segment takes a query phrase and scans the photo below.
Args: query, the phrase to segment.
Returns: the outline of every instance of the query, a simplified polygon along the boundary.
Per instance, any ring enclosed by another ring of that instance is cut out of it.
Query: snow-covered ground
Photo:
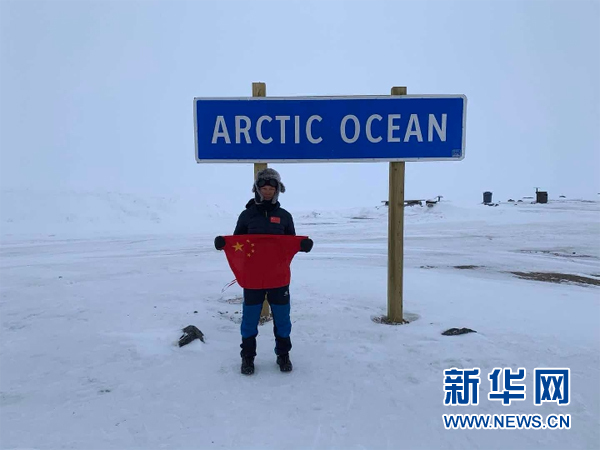
[[[239,374],[239,331],[241,289],[236,285],[220,292],[233,277],[223,254],[212,247],[215,234],[230,234],[237,216],[206,204],[194,216],[182,218],[181,211],[190,209],[171,199],[142,200],[120,194],[71,194],[63,210],[57,211],[50,199],[16,192],[4,193],[1,212],[0,283],[1,342],[0,355],[0,446],[4,449],[167,449],[422,449],[592,449],[600,446],[600,287],[593,284],[558,283],[521,279],[510,272],[548,272],[577,275],[600,283],[600,201],[556,199],[547,204],[459,205],[444,199],[433,207],[406,207],[404,293],[406,326],[378,324],[372,319],[386,314],[387,270],[387,208],[379,207],[329,211],[293,211],[298,233],[310,235],[316,243],[312,253],[296,255],[292,265],[293,373],[280,373],[275,363],[271,322],[260,327],[255,375],[249,377]],[[572,414],[570,430],[445,430],[441,415],[451,413],[494,414]],[[443,370],[451,368],[481,368],[480,401],[478,406],[444,406]],[[533,369],[539,367],[571,368],[571,404],[533,404]],[[495,367],[526,368],[526,400],[505,405],[486,399],[491,387],[487,376]],[[207,340],[177,347],[181,328],[192,323],[202,330]],[[459,336],[440,335],[452,327],[468,327],[478,332]]]

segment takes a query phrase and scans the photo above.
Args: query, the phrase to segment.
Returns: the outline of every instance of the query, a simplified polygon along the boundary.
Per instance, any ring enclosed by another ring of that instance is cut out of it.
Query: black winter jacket
[[[292,216],[289,212],[280,207],[280,203],[273,204],[269,202],[264,202],[258,205],[253,198],[247,203],[246,208],[239,216],[235,230],[233,235],[248,234],[263,234],[286,235],[296,235]]]

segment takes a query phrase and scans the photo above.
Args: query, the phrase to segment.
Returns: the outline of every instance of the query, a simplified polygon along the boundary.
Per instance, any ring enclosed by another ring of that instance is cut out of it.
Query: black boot
[[[286,354],[278,355],[277,358],[277,363],[280,367],[280,371],[285,372],[291,372],[293,367],[289,357],[289,353],[284,353]]]
[[[250,375],[254,373],[254,356],[246,356],[242,355],[241,373],[245,375]]]

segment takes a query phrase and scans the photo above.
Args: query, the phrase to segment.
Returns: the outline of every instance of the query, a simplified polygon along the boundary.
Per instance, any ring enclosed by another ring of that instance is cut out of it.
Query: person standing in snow
[[[275,337],[275,352],[277,356],[277,362],[282,372],[290,372],[293,368],[289,355],[292,345],[290,337],[291,330],[289,285],[268,289],[243,289],[243,313],[241,327],[242,340],[240,353],[242,358],[241,373],[249,375],[254,373],[254,359],[256,355],[256,338],[258,334],[258,326],[263,303],[266,297],[273,315],[273,329]],[[251,234],[296,235],[293,218],[291,214],[280,206],[278,199],[280,193],[285,193],[285,186],[281,181],[280,175],[275,169],[268,168],[258,172],[252,190],[256,196],[248,202],[244,211],[240,214],[233,235]],[[311,239],[303,239],[300,244],[300,251],[308,252],[312,249],[313,243]],[[223,250],[225,243],[223,236],[218,236],[215,240],[215,247],[219,250]],[[269,271],[269,266],[264,268]]]

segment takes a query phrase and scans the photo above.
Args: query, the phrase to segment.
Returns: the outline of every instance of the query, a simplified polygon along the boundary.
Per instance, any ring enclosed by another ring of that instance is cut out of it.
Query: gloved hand
[[[225,247],[226,243],[225,239],[221,236],[217,236],[214,241],[214,245],[217,250],[221,250]]]
[[[306,238],[300,241],[300,251],[305,252],[307,253],[311,251],[312,248],[314,243],[313,242],[310,238]]]

